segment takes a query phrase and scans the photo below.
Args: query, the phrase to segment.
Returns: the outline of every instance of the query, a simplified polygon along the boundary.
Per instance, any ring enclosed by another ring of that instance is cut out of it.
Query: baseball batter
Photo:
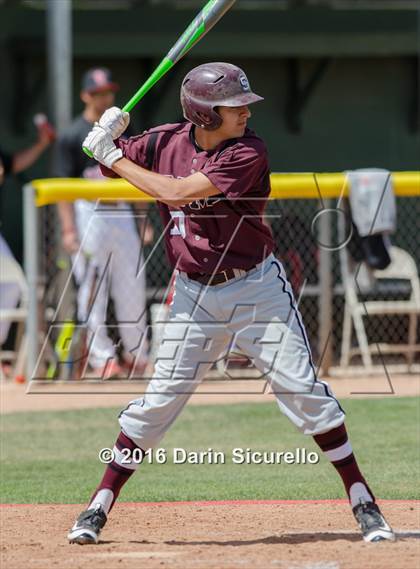
[[[249,105],[263,100],[251,90],[246,74],[236,66],[225,63],[210,63],[199,66],[188,73],[181,86],[181,102],[187,123],[161,125],[129,140],[117,140],[129,123],[129,116],[115,108],[106,112],[84,142],[108,176],[121,176],[157,200],[165,229],[165,240],[168,259],[177,270],[174,299],[157,357],[154,373],[144,396],[131,402],[119,416],[121,432],[114,446],[114,460],[107,467],[101,483],[68,535],[69,542],[83,544],[97,543],[99,534],[122,487],[139,465],[133,460],[126,461],[127,454],[137,449],[145,451],[158,445],[212,364],[235,344],[249,357],[270,383],[280,409],[303,434],[312,436],[341,476],[354,514],[366,541],[394,540],[394,534],[379,510],[372,492],[359,470],[344,424],[344,412],[326,384],[317,378],[305,329],[281,262],[272,255],[273,239],[269,228],[264,224],[263,213],[270,191],[267,152],[263,141],[246,126],[250,115]],[[143,168],[152,142],[154,147],[152,172]]]

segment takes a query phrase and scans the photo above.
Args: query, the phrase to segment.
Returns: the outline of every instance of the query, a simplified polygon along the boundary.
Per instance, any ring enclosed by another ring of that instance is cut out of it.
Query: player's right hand
[[[75,228],[70,228],[62,231],[62,244],[64,249],[67,253],[71,255],[75,253],[79,250],[80,244],[77,232]]]
[[[106,110],[99,120],[99,125],[111,134],[113,140],[119,138],[127,128],[130,122],[130,117],[129,113],[123,111],[117,107],[111,107],[110,109]]]

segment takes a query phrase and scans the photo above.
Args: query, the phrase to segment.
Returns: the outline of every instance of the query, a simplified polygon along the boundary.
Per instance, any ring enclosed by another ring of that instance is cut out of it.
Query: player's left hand
[[[123,112],[120,108],[116,107],[112,107],[106,110],[99,120],[99,125],[109,132],[114,140],[118,138],[122,135],[129,125],[130,121],[130,116],[128,112]]]
[[[110,133],[96,123],[94,127],[83,142],[83,147],[88,149],[91,152],[93,156],[98,162],[111,169],[114,163],[123,157],[123,154],[121,150],[115,146]]]

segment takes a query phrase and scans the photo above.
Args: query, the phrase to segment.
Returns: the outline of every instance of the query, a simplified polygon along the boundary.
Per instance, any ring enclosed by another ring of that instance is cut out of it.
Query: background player
[[[244,72],[232,64],[212,63],[194,68],[184,79],[181,89],[181,101],[187,123],[160,126],[128,141],[113,142],[126,127],[129,118],[123,113],[105,114],[83,143],[111,176],[122,176],[157,200],[164,225],[168,259],[178,270],[170,316],[158,354],[154,374],[143,398],[131,402],[120,415],[121,432],[114,446],[114,456],[88,506],[76,522],[68,536],[70,543],[95,543],[121,488],[138,466],[133,459],[126,461],[126,449],[150,449],[158,444],[214,361],[226,354],[233,343],[240,348],[269,381],[280,409],[302,433],[312,436],[341,476],[352,508],[366,542],[395,538],[376,504],[374,496],[359,469],[344,425],[344,412],[326,384],[317,379],[305,330],[282,265],[272,254],[273,242],[270,230],[263,222],[263,212],[270,192],[267,154],[264,142],[246,127],[251,114],[248,106],[263,99],[252,92]],[[146,150],[152,136],[156,139],[153,172],[144,169]]]
[[[138,266],[143,264],[139,231],[146,243],[152,239],[150,227],[142,226],[138,229],[129,204],[120,202],[101,204],[99,209],[94,202],[78,199],[75,204],[64,202],[59,204],[63,247],[76,261],[74,272],[78,285],[78,317],[81,322],[86,321],[91,334],[95,333],[93,340],[89,338],[89,362],[96,376],[106,378],[124,373],[117,361],[114,343],[109,336],[105,325],[109,294],[113,298],[117,322],[125,323],[118,328],[124,347],[124,358],[130,369],[130,374],[142,374],[147,364],[147,347],[142,340],[146,325],[145,312],[145,271],[138,272]],[[110,71],[105,68],[96,68],[87,71],[82,79],[81,98],[85,106],[83,113],[75,119],[58,141],[56,175],[62,177],[79,177],[91,179],[103,179],[98,164],[80,151],[81,144],[95,123],[107,109],[113,105],[118,85],[113,81]],[[75,255],[79,250],[82,241],[82,255]],[[98,285],[105,274],[104,280]]]

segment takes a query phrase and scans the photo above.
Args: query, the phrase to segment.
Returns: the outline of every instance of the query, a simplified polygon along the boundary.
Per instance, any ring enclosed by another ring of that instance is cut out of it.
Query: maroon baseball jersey
[[[190,122],[159,126],[130,139],[116,141],[125,157],[141,166],[147,165],[147,145],[152,132],[157,134],[151,169],[157,173],[175,178],[185,178],[196,172],[202,172],[220,191],[220,195],[195,201],[177,208],[158,202],[165,229],[165,242],[168,258],[173,266],[188,273],[206,273],[219,272],[229,268],[248,269],[260,262],[274,249],[271,231],[263,221],[263,213],[270,190],[269,168],[265,143],[248,128],[243,137],[225,141],[210,151],[200,149],[194,139],[194,129]],[[102,167],[103,173],[110,177],[117,177],[114,172]]]

